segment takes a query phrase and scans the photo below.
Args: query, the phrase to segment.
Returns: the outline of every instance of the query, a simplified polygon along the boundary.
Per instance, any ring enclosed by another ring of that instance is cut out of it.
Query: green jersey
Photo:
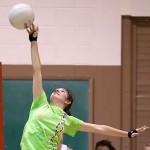
[[[72,116],[68,116],[61,108],[48,103],[47,98],[45,92],[43,92],[37,99],[33,100],[30,111],[28,120],[24,128],[24,129],[20,145],[21,145],[21,150],[57,150],[59,144],[62,138],[63,133],[65,133],[73,137],[82,124],[84,122]]]

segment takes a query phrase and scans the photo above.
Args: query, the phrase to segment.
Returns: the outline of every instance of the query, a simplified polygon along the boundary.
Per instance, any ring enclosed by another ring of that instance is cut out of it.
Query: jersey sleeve
[[[43,91],[41,95],[35,99],[34,98],[31,106],[31,110],[35,109],[45,104],[49,104],[48,103],[45,91]]]
[[[65,128],[64,133],[65,133],[73,137],[74,137],[76,133],[83,123],[83,121],[79,119],[72,116],[67,116],[65,124]]]

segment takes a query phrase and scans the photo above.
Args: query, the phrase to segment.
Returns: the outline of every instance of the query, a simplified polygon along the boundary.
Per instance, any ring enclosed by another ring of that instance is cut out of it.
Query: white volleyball
[[[34,12],[31,7],[27,4],[23,3],[20,3],[15,5],[10,9],[9,14],[9,21],[12,26],[18,29],[23,29],[27,28],[33,24],[34,20],[35,17]]]

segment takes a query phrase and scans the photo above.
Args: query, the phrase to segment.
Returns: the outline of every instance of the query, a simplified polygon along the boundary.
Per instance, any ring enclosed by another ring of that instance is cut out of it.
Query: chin
[[[53,102],[54,103],[58,101],[58,98],[55,96],[51,96],[50,98],[50,102]]]

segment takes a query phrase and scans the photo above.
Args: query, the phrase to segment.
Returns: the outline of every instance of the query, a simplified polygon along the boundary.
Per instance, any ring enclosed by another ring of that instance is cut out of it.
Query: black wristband
[[[35,41],[37,41],[37,36],[34,37],[33,34],[36,32],[32,32],[34,33],[29,34],[29,40],[30,42]]]
[[[128,132],[128,137],[131,138],[132,138],[132,134],[134,133],[138,133],[137,130],[133,129],[135,130],[130,130],[132,131]]]

